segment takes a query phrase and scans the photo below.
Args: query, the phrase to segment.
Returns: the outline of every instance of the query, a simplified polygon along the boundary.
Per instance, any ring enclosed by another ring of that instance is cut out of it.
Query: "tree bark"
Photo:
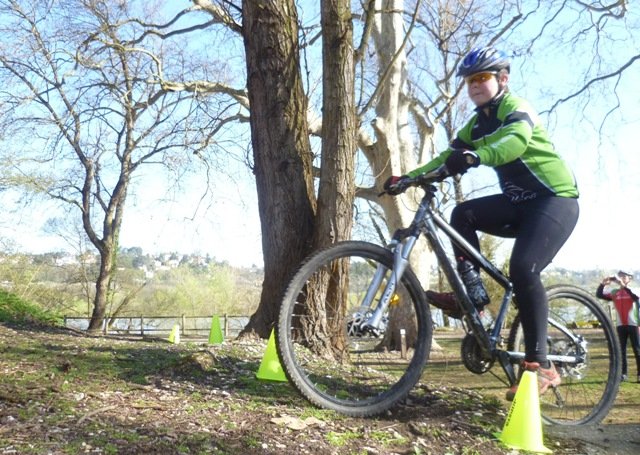
[[[311,248],[316,206],[312,173],[312,157],[307,124],[307,101],[301,78],[298,49],[298,20],[295,1],[244,0],[243,5],[243,36],[245,45],[247,69],[247,82],[251,111],[250,119],[255,173],[261,226],[264,263],[264,281],[259,306],[243,333],[255,332],[262,337],[267,337],[276,319],[280,301],[285,287],[293,272]]]
[[[354,85],[355,74],[354,65],[353,32],[351,17],[350,2],[346,0],[322,0],[321,7],[323,42],[323,105],[322,150],[317,219],[314,245],[319,248],[350,237],[352,224],[353,204],[355,193],[354,170],[354,160],[356,149],[356,133],[357,128],[355,112]]]
[[[354,166],[356,146],[356,126],[354,84],[355,75],[354,64],[353,33],[349,0],[321,0],[321,18],[323,38],[323,105],[322,150],[319,187],[318,207],[314,237],[314,248],[320,249],[342,240],[350,238],[352,224],[355,193]],[[312,328],[304,328],[314,332],[309,335],[318,340],[329,340],[332,346],[316,346],[316,351],[329,350],[338,358],[347,345],[344,328],[330,327],[328,321],[345,321],[336,315],[345,315],[347,299],[346,286],[328,287],[326,283],[345,283],[349,278],[345,268],[338,267],[326,273],[333,275],[331,280],[321,276],[316,286],[308,285],[307,292],[309,297],[306,301],[309,313],[316,316],[310,319],[323,321]],[[332,336],[321,336],[328,333]]]
[[[96,290],[92,314],[88,329],[89,332],[95,332],[100,331],[106,315],[107,301],[109,290],[109,286],[111,279],[111,272],[113,269],[113,254],[103,254],[101,251],[100,258],[100,264],[98,277],[96,281]]]

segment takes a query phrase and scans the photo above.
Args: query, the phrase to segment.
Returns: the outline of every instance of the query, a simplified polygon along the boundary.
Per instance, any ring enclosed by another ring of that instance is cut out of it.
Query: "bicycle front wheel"
[[[547,343],[549,356],[561,356],[553,361],[562,379],[561,385],[555,389],[550,389],[540,397],[540,407],[543,420],[548,423],[564,425],[597,424],[605,417],[614,402],[620,382],[621,358],[620,349],[612,322],[598,302],[591,294],[575,286],[558,285],[547,288],[549,304],[549,315]],[[524,351],[524,337],[518,314],[514,321],[509,338],[508,351]]]
[[[351,416],[369,416],[384,412],[406,396],[419,380],[430,350],[432,330],[430,314],[421,285],[413,272],[408,267],[398,282],[389,306],[374,328],[361,324],[370,318],[373,308],[362,305],[366,295],[373,296],[373,307],[378,302],[387,283],[393,273],[393,257],[390,251],[379,246],[364,242],[349,241],[336,244],[315,254],[305,261],[290,283],[282,302],[276,334],[277,349],[284,370],[292,385],[313,404]]]

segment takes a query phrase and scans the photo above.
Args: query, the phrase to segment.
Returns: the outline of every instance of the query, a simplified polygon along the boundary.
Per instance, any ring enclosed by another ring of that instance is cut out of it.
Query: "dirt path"
[[[545,432],[550,436],[570,440],[579,440],[584,442],[583,450],[585,450],[584,455],[636,455],[640,454],[640,424],[606,424],[604,425],[567,427],[557,426],[545,427]]]

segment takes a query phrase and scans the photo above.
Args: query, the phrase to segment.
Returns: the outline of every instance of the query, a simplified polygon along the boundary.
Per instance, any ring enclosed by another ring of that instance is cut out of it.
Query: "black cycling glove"
[[[463,174],[471,167],[478,167],[480,163],[480,159],[475,152],[466,150],[453,150],[446,160],[445,163],[450,175]]]

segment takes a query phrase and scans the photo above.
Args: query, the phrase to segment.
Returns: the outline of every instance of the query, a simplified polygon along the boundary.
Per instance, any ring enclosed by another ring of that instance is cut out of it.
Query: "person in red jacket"
[[[630,274],[619,270],[617,276],[605,278],[598,287],[596,291],[596,297],[613,302],[617,315],[617,330],[622,352],[622,380],[626,381],[628,376],[627,347],[627,343],[631,344],[635,357],[637,368],[637,382],[640,383],[640,338],[638,322],[639,322],[639,298],[628,286],[634,275]],[[619,288],[608,288],[612,282],[619,283]]]

